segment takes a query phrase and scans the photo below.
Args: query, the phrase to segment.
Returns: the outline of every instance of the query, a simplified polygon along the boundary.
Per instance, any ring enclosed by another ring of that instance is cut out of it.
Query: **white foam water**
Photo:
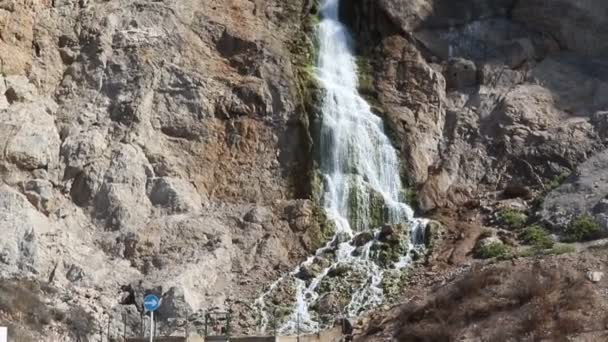
[[[381,285],[386,268],[381,266],[371,255],[371,249],[378,236],[377,218],[373,217],[373,205],[379,200],[382,204],[382,223],[403,225],[409,230],[406,252],[391,267],[395,270],[410,265],[412,250],[420,247],[424,220],[414,218],[413,210],[404,202],[398,155],[384,131],[382,120],[372,112],[370,106],[358,93],[358,81],[357,66],[353,51],[353,42],[348,30],[338,19],[339,0],[323,0],[321,7],[321,20],[317,29],[319,46],[316,76],[325,91],[322,107],[322,120],[319,146],[321,150],[320,170],[323,178],[323,205],[329,218],[336,224],[335,236],[327,245],[316,252],[319,257],[330,251],[335,255],[330,265],[308,282],[296,277],[302,267],[309,267],[316,258],[311,257],[295,270],[277,281],[255,303],[260,312],[262,332],[268,328],[269,318],[265,302],[277,285],[287,277],[292,277],[296,285],[296,296],[292,311],[277,331],[281,334],[314,332],[322,328],[320,323],[309,309],[319,298],[318,286],[331,269],[343,264],[363,275],[365,279],[350,295],[351,300],[344,310],[344,315],[353,317],[384,302],[384,296]],[[376,237],[357,250],[352,240],[360,232],[369,232]]]

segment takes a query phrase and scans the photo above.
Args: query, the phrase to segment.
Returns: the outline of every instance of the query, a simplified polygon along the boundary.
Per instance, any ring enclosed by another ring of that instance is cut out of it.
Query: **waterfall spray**
[[[411,262],[412,251],[421,246],[421,231],[425,224],[424,220],[414,218],[413,210],[404,202],[399,160],[397,153],[384,131],[382,119],[372,113],[370,106],[358,93],[357,65],[353,52],[353,42],[348,30],[338,19],[338,0],[323,0],[321,7],[321,20],[318,27],[319,54],[315,74],[325,92],[322,104],[322,119],[319,146],[321,151],[320,170],[323,180],[322,202],[329,218],[335,223],[336,229],[332,240],[292,272],[275,282],[268,291],[255,301],[261,313],[261,330],[266,329],[269,322],[266,301],[278,284],[288,278],[295,280],[295,300],[290,312],[285,317],[279,329],[282,334],[295,333],[298,328],[303,332],[313,332],[323,327],[317,313],[311,312],[311,307],[317,303],[321,295],[320,285],[331,273],[336,274],[338,269],[352,270],[358,275],[357,280],[350,290],[349,301],[343,308],[343,313],[348,316],[355,316],[382,303],[385,298],[381,285],[386,270],[407,267]],[[380,230],[382,225],[403,226],[405,231],[399,244],[400,256],[388,265],[380,261],[378,247],[382,238]],[[303,268],[311,267],[318,257],[330,262],[313,278],[306,281],[298,276]],[[357,234],[368,234],[370,240],[358,245],[355,241]]]

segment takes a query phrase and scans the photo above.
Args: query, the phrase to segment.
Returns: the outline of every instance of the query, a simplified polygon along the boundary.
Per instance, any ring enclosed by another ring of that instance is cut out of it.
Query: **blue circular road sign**
[[[155,295],[153,294],[149,294],[144,297],[144,301],[143,306],[144,304],[144,309],[151,312],[155,311],[160,306],[160,302],[159,298]]]

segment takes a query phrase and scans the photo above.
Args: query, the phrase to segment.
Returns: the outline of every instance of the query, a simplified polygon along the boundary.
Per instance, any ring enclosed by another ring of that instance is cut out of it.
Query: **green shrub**
[[[491,237],[494,235],[494,230],[489,228],[484,227],[482,228],[481,229],[479,239],[481,239]]]
[[[550,181],[546,183],[545,184],[545,192],[548,192],[553,190],[557,188],[569,177],[571,173],[569,172],[564,172],[559,175]]]
[[[503,209],[498,212],[498,218],[499,222],[509,228],[514,229],[522,228],[527,220],[527,216],[523,213],[517,210],[513,209]]]
[[[495,258],[500,259],[504,259],[508,258],[511,254],[511,248],[503,243],[497,242],[493,242],[479,248],[476,253],[478,258],[485,259]]]
[[[523,242],[534,247],[535,248],[543,250],[552,248],[554,244],[554,241],[546,230],[538,225],[527,227],[521,235],[521,238]]]
[[[599,225],[594,219],[594,218],[588,215],[581,215],[572,221],[570,225],[566,230],[565,235],[566,241],[573,242],[580,241],[584,241],[591,240],[595,238],[599,235],[600,229]]]

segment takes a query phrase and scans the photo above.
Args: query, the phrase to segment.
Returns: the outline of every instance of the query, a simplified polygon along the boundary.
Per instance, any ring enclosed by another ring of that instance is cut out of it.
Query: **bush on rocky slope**
[[[571,242],[582,241],[590,240],[595,238],[599,235],[600,229],[599,225],[591,216],[587,215],[581,215],[572,221],[570,225],[567,229],[565,233],[565,237],[567,241]]]
[[[526,215],[520,211],[513,209],[503,209],[498,212],[497,216],[500,223],[504,225],[510,229],[517,229],[523,227],[527,219]]]
[[[521,239],[527,244],[532,246],[537,249],[545,250],[553,247],[554,241],[546,230],[538,225],[534,225],[529,227],[525,229],[521,235]]]
[[[503,243],[501,242],[494,242],[486,245],[480,246],[476,252],[476,257],[483,259],[492,259],[490,258],[504,259],[508,258],[511,254],[511,248]]]

